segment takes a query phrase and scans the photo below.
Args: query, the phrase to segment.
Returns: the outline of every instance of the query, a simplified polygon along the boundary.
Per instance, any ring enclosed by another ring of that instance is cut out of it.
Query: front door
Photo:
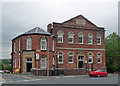
[[[30,72],[32,67],[32,58],[26,58],[26,72]]]
[[[83,62],[84,56],[78,56],[78,68],[83,68]]]
[[[78,63],[80,64],[78,64],[79,68],[83,68],[83,61],[79,61]]]
[[[27,72],[31,72],[30,71],[32,67],[32,63],[26,63],[27,68],[26,66],[27,70],[26,68]]]

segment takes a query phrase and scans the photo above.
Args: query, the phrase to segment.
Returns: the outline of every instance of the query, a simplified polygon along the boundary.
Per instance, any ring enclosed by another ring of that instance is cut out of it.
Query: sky
[[[100,27],[105,27],[106,33],[105,31],[105,36],[107,36],[113,32],[117,32],[118,34],[118,0],[38,0],[23,0],[11,0],[11,2],[8,1],[10,0],[3,0],[0,4],[0,17],[2,20],[2,21],[0,20],[0,25],[2,29],[1,30],[2,36],[0,36],[2,40],[0,42],[0,49],[2,49],[0,58],[11,58],[12,44],[12,42],[11,40],[22,33],[34,28],[35,27],[39,27],[45,30],[47,30],[47,26],[49,23],[56,22],[60,23],[65,21],[69,19],[77,16],[81,14],[96,25]]]

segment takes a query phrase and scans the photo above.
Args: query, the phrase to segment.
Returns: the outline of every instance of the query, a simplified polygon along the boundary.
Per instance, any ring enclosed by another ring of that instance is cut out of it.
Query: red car
[[[93,76],[97,76],[98,77],[103,76],[107,77],[108,75],[108,73],[103,71],[104,70],[97,69],[93,71],[91,71],[89,72],[89,76],[92,77]]]
[[[8,70],[4,70],[4,73],[10,73],[10,71]]]

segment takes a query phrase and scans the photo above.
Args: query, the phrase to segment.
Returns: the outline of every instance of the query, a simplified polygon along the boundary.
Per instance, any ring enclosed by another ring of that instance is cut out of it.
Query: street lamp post
[[[57,77],[58,75],[58,64],[59,54],[57,54]]]
[[[47,61],[47,76],[49,76],[49,36],[48,38],[48,44],[47,55],[48,58],[47,59],[48,63]]]
[[[47,62],[48,60],[47,65],[47,76],[49,76],[49,38],[48,36],[48,43],[47,56]],[[50,36],[51,37],[53,37],[53,35]]]

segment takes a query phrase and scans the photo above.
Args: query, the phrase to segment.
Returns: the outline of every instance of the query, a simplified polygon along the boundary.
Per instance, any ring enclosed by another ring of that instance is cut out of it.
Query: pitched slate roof
[[[36,27],[32,29],[18,36],[13,39],[11,40],[13,40],[21,36],[26,35],[32,35],[36,34],[43,35],[50,35],[48,36],[52,35],[48,32],[47,32],[39,27]]]
[[[50,33],[45,31],[42,29],[38,27],[36,27],[24,33],[24,35],[31,34],[41,34],[46,35],[50,35]]]

